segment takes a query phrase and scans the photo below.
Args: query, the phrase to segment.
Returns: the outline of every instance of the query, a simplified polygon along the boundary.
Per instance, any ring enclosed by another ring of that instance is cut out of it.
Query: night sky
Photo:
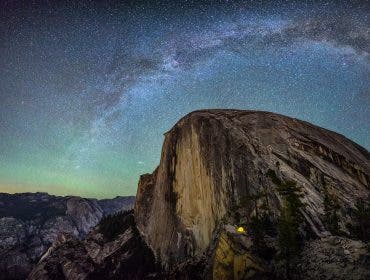
[[[334,1],[299,4],[285,1],[273,1],[271,5],[261,1],[222,1],[205,3],[200,1],[170,1],[153,4],[140,1],[98,3],[87,1],[55,3],[48,1],[2,1],[0,8],[0,192],[28,192],[42,191],[60,195],[76,195],[99,198],[135,194],[140,174],[151,172],[159,162],[164,133],[171,128],[180,117],[194,110],[204,108],[234,108],[272,111],[305,120],[343,134],[366,148],[370,148],[370,9],[369,1],[348,1],[338,5]]]

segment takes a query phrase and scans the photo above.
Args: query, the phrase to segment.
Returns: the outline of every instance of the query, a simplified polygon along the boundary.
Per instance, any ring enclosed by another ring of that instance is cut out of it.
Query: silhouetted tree
[[[278,192],[283,198],[283,205],[280,216],[278,220],[278,232],[279,248],[280,250],[279,255],[280,259],[284,261],[285,267],[286,277],[290,279],[291,264],[294,259],[299,255],[300,239],[299,228],[303,221],[303,217],[301,210],[304,205],[300,200],[303,196],[301,189],[297,187],[296,183],[292,181],[289,181],[285,183],[281,182],[278,188]]]
[[[133,215],[128,215],[133,213],[133,210],[126,210],[128,211],[123,211],[103,217],[98,225],[98,229],[100,233],[102,233],[105,238],[110,241],[114,239],[120,234],[124,232],[132,223],[133,225],[133,221],[127,219],[133,219]]]
[[[366,202],[362,199],[358,199],[355,205],[356,209],[354,213],[354,217],[357,224],[357,227],[356,232],[358,236],[361,240],[370,241],[370,203]]]

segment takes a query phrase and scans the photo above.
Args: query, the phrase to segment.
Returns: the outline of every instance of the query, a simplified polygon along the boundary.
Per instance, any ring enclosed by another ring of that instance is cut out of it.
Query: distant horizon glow
[[[156,3],[128,1],[107,4],[91,1],[68,3],[33,1],[1,1],[0,35],[0,192],[47,192],[51,194],[103,198],[135,194],[140,174],[151,173],[159,163],[164,134],[184,115],[198,109],[225,108],[269,111],[301,119],[342,134],[369,150],[370,146],[370,3],[317,4],[299,1],[273,1],[269,4],[250,1],[220,1],[216,4],[205,4],[201,1],[160,1]]]

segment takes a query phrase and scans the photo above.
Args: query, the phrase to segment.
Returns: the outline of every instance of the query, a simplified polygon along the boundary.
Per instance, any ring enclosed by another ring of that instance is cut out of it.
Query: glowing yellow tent
[[[238,227],[237,230],[238,233],[245,233],[245,229],[242,227]]]

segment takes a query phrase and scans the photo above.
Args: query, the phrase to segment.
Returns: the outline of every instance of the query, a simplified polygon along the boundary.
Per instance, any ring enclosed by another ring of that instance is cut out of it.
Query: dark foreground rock
[[[55,242],[45,255],[41,259],[39,263],[29,276],[29,279],[135,279],[142,279],[155,272],[155,261],[153,253],[142,240],[140,235],[137,230],[132,212],[133,211],[118,215],[111,220],[112,225],[119,222],[122,226],[115,236],[111,236],[109,232],[106,232],[99,226],[82,241],[69,236],[62,236],[60,241]]]

